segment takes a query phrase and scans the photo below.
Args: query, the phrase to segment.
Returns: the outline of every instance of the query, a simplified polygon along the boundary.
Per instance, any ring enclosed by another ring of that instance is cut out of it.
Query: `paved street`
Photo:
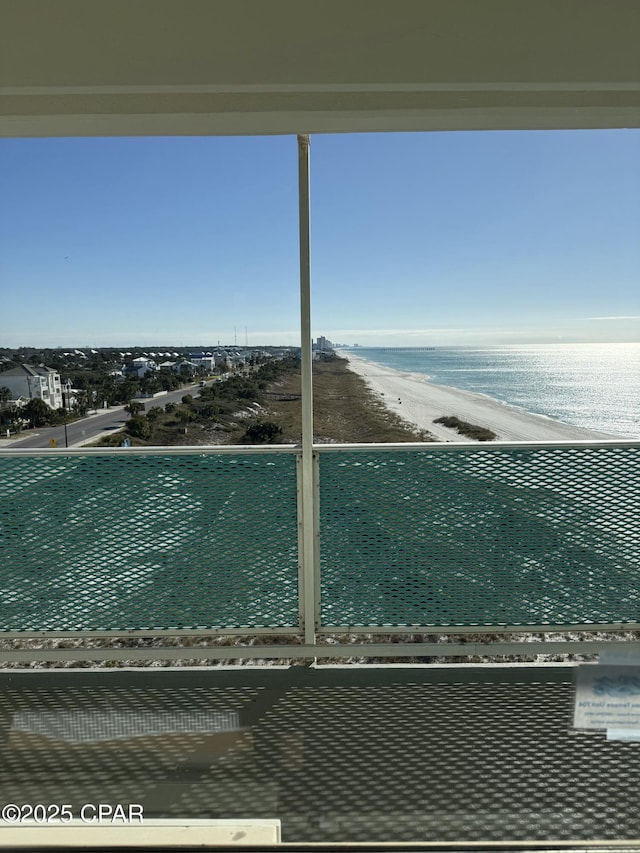
[[[55,439],[58,447],[76,447],[92,442],[102,433],[122,429],[129,415],[124,411],[124,407],[119,406],[79,420],[71,422],[66,426],[66,441],[65,439],[65,426],[45,427],[24,431],[21,439],[5,443],[0,443],[0,447],[25,448],[49,448],[51,439]],[[199,390],[199,386],[195,384],[158,397],[138,400],[146,406],[147,410],[153,406],[164,406],[170,402],[180,402],[182,397],[186,394],[196,394]]]

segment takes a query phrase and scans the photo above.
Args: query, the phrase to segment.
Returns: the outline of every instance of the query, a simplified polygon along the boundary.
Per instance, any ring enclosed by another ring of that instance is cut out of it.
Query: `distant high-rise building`
[[[332,342],[327,338],[323,336],[318,336],[316,343],[313,344],[313,349],[317,351],[323,352],[332,350],[334,346]]]

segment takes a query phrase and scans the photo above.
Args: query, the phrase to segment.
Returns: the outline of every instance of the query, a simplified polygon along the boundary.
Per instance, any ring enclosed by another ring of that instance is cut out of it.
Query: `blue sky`
[[[313,331],[341,342],[376,345],[483,344],[572,341],[640,341],[640,130],[386,134],[314,136],[311,145]],[[295,137],[176,138],[0,140],[0,266],[2,302],[0,346],[141,346],[231,343],[258,345],[299,343],[297,192],[297,145]]]

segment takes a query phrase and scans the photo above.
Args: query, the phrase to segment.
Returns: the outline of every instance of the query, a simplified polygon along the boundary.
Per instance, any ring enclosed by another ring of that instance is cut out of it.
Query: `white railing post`
[[[310,287],[310,205],[309,182],[309,150],[310,144],[308,135],[298,135],[299,215],[301,343],[302,466],[301,474],[302,522],[303,623],[305,644],[314,644],[316,628],[315,515],[314,473],[313,466],[313,420],[311,310]]]

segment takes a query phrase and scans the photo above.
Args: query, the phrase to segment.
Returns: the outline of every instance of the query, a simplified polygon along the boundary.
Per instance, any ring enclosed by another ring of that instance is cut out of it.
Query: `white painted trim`
[[[567,449],[572,448],[581,449],[607,447],[619,448],[640,447],[640,439],[615,439],[609,440],[571,440],[538,442],[534,441],[517,442],[513,441],[463,442],[417,442],[395,443],[345,444],[329,444],[315,445],[313,449],[319,453],[385,451],[393,452],[400,451],[419,451],[456,452],[472,449],[478,451],[496,449]]]
[[[193,629],[189,628],[148,629],[74,630],[48,630],[0,631],[0,641],[8,639],[75,639],[79,638],[94,639],[98,638],[120,640],[130,638],[140,639],[171,638],[179,639],[205,637],[249,637],[269,635],[284,636],[298,636],[301,632],[301,627],[280,627],[276,626],[260,627],[241,626],[239,627],[218,627]]]
[[[301,414],[302,426],[301,493],[303,598],[303,623],[305,642],[312,645],[315,640],[315,583],[314,559],[316,551],[314,531],[315,507],[313,440],[312,346],[311,327],[310,250],[310,188],[309,157],[310,141],[308,135],[298,135],[298,144],[300,289],[301,369]]]
[[[585,641],[549,641],[533,642],[509,641],[495,642],[399,643],[358,643],[215,647],[178,648],[174,647],[158,647],[147,649],[74,648],[70,649],[22,649],[0,650],[0,661],[24,662],[33,661],[91,661],[95,660],[134,661],[139,660],[170,661],[187,659],[200,660],[250,659],[263,660],[340,658],[401,657],[466,657],[512,655],[527,656],[545,654],[577,654],[584,655],[640,649],[640,641],[589,640]]]
[[[617,81],[605,82],[598,81],[540,82],[488,82],[403,82],[395,83],[381,82],[359,83],[281,83],[264,84],[258,82],[247,84],[142,85],[31,86],[0,86],[0,96],[26,96],[144,94],[170,95],[175,94],[260,94],[297,93],[303,94],[332,93],[379,93],[502,92],[514,93],[523,92],[614,92],[618,91],[631,92],[640,91],[640,82]]]
[[[54,847],[68,849],[101,846],[134,848],[139,847],[158,849],[167,848],[200,847],[205,848],[279,844],[281,840],[281,823],[279,819],[219,819],[215,820],[165,819],[149,819],[135,820],[130,823],[109,822],[99,823],[96,815],[96,823],[87,823],[79,819],[63,824],[58,823],[9,825],[5,824],[0,828],[0,848],[9,849]],[[91,810],[86,817],[94,816]]]
[[[270,445],[232,445],[210,446],[175,446],[135,447],[126,448],[118,447],[107,448],[101,447],[47,448],[21,448],[17,446],[10,448],[0,448],[0,456],[49,456],[53,455],[70,457],[127,455],[132,456],[162,456],[181,455],[212,456],[225,455],[300,454],[300,445]]]
[[[7,114],[0,116],[0,137],[116,137],[121,136],[296,135],[302,130],[310,134],[495,130],[548,130],[640,128],[640,108],[626,97],[621,104],[550,106],[473,105],[462,108],[405,109],[400,103],[397,109],[329,110],[268,110],[249,112],[180,112],[175,104],[169,113],[123,113],[116,110],[111,113],[56,113],[33,115]]]
[[[313,453],[367,452],[372,451],[380,452],[415,451],[457,452],[472,449],[478,451],[490,449],[552,449],[616,447],[623,448],[640,447],[640,439],[601,439],[546,441],[541,442],[531,441],[449,442],[354,443],[332,444],[313,444]],[[117,447],[111,448],[86,447],[64,448],[0,448],[0,457],[7,456],[111,456],[116,455],[135,456],[158,455],[162,456],[177,455],[224,455],[301,454],[301,445],[224,445],[220,446],[202,446],[126,448]]]

